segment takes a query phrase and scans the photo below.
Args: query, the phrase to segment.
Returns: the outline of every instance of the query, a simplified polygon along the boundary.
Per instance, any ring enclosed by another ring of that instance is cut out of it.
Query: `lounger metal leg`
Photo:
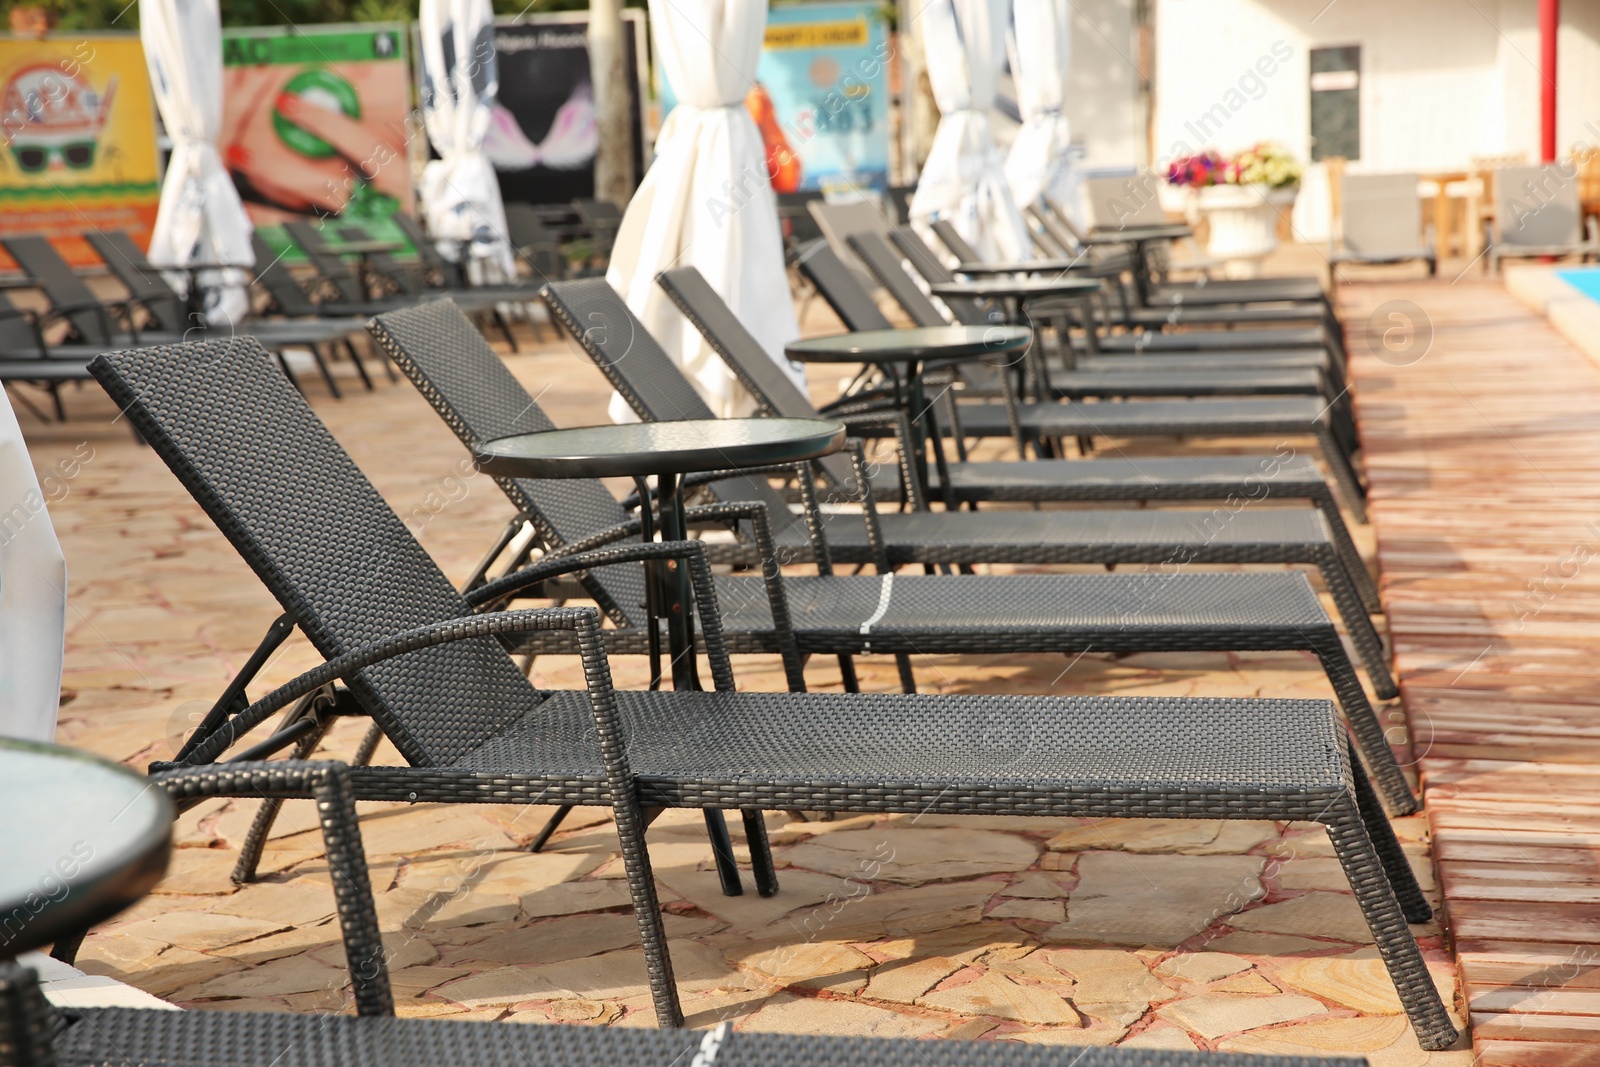
[[[742,814],[753,870],[759,896],[768,897],[775,895],[779,888],[778,881],[762,811],[755,809],[743,809]]]
[[[1385,869],[1388,879],[1409,923],[1423,923],[1432,918],[1433,912],[1395,833],[1393,825],[1386,816],[1369,780],[1364,775],[1354,774],[1353,779],[1357,802],[1369,837]],[[1347,754],[1353,768],[1358,767],[1354,745],[1347,738]]]
[[[343,339],[343,347],[347,355],[368,391],[374,391],[374,385],[359,355],[355,345],[349,337]]]
[[[1397,815],[1409,815],[1418,810],[1418,803],[1388,744],[1382,727],[1337,634],[1331,630],[1312,639],[1313,646],[1335,691],[1349,728],[1354,735],[1368,772],[1377,783],[1390,810]]]
[[[1334,478],[1347,505],[1360,521],[1366,522],[1365,491],[1350,460],[1330,430],[1324,426],[1320,426],[1315,430],[1322,453],[1332,472]]]
[[[516,353],[520,350],[509,323],[497,307],[490,310],[490,316],[506,340],[512,352]]]
[[[848,693],[860,693],[859,682],[852,656],[848,654],[841,654],[837,657],[840,666],[844,691]]]
[[[264,847],[282,807],[283,798],[270,797],[263,800],[247,834],[231,878],[235,884],[243,885],[255,881]],[[322,740],[331,724],[331,718],[325,720],[298,741],[290,758],[297,760],[307,760]],[[301,711],[302,715],[314,714],[308,703]]]
[[[78,953],[87,934],[87,929],[72,935],[65,936],[54,943],[49,954],[52,958],[69,965],[74,964]]]
[[[1422,1047],[1430,1051],[1450,1047],[1460,1036],[1437,992],[1380,857],[1369,836],[1355,797],[1339,801],[1323,818],[1335,851]]]
[[[342,400],[342,393],[321,351],[320,346],[314,344],[307,346],[318,368],[320,373],[334,398]]]
[[[1312,496],[1313,505],[1323,514],[1336,550],[1357,590],[1363,604],[1370,613],[1381,613],[1383,609],[1377,587],[1352,538],[1336,500],[1325,488]]]
[[[380,726],[375,721],[368,729],[350,762],[350,766],[369,766],[377,748],[384,735]]]
[[[918,691],[916,681],[909,656],[903,653],[898,653],[895,657],[903,692],[915,695]]]
[[[298,392],[304,397],[305,392],[303,387],[294,374],[283,351],[278,349],[275,355],[285,376]]]
[[[1382,699],[1392,699],[1399,695],[1398,687],[1390,672],[1380,637],[1357,593],[1351,578],[1335,550],[1330,545],[1316,562],[1323,580],[1333,598],[1345,627],[1359,656],[1366,668],[1377,695]]]
[[[554,833],[573,809],[573,805],[560,805],[543,827],[527,847],[527,851],[537,853],[541,851]]]
[[[709,808],[703,810],[704,821],[712,849],[722,891],[725,896],[742,896],[742,883],[734,856],[731,838],[723,812],[719,809]]]

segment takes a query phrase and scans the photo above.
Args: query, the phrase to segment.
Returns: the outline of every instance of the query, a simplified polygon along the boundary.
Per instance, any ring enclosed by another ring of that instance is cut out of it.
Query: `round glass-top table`
[[[987,278],[948,282],[937,282],[930,285],[932,294],[942,297],[1002,300],[1006,303],[1008,316],[1014,324],[1020,317],[1020,305],[1030,299],[1045,297],[1084,298],[1100,291],[1102,284],[1098,279],[1073,277],[1040,278],[1036,277],[995,276]]]
[[[563,429],[498,438],[484,442],[473,451],[478,468],[492,475],[520,478],[630,477],[639,490],[641,533],[647,543],[656,537],[651,519],[649,477],[656,477],[662,540],[679,541],[687,539],[682,475],[804,462],[840,450],[846,438],[841,423],[820,419],[788,418],[748,418],[631,423]],[[666,619],[674,689],[699,690],[688,572],[675,561],[648,563],[647,603],[651,688],[661,685],[659,634],[661,617]],[[704,816],[724,894],[739,895],[742,891],[726,821],[720,809],[705,808]]]
[[[643,540],[655,539],[648,503],[651,495],[646,478],[656,477],[662,539],[676,541],[686,540],[682,475],[686,474],[762,467],[806,461],[840,450],[846,435],[842,424],[824,419],[752,418],[631,423],[562,429],[510,436],[482,442],[473,452],[478,469],[495,476],[541,479],[630,477],[639,489]],[[698,689],[688,577],[686,567],[651,567],[655,578],[649,625],[652,689],[660,684],[657,618],[666,617],[674,686],[680,689]]]
[[[1031,328],[999,324],[984,326],[956,326],[862,331],[798,340],[784,347],[789,359],[810,363],[865,363],[891,368],[896,403],[908,412],[913,441],[907,443],[920,482],[928,485],[926,443],[930,438],[928,423],[932,413],[925,399],[921,374],[926,364],[979,360],[999,356],[1010,358],[1025,355],[1034,338]]]
[[[59,746],[0,738],[0,810],[6,813],[0,848],[0,959],[79,935],[146,895],[164,876],[170,851],[173,809],[166,792],[132,771],[94,756]]]
[[[1058,273],[1089,268],[1094,265],[1086,258],[1070,259],[1042,259],[1030,261],[998,262],[962,262],[954,268],[955,272],[971,276],[980,276],[1002,274],[1025,274]]]
[[[1032,332],[1024,327],[997,326],[957,326],[863,331],[798,340],[786,346],[785,353],[789,358],[803,362],[901,364],[948,360],[960,361],[1021,351],[1028,347],[1032,339]]]
[[[751,418],[632,423],[563,429],[501,438],[483,443],[474,453],[478,468],[489,474],[528,478],[639,477],[671,475],[799,462],[837,451],[844,443],[843,425],[828,420],[795,418]]]
[[[1137,225],[1096,229],[1079,239],[1086,246],[1101,246],[1119,244],[1131,244],[1134,261],[1135,286],[1142,306],[1149,306],[1151,283],[1147,248],[1151,243],[1174,241],[1191,236],[1193,231],[1187,224],[1166,224],[1161,225]]]

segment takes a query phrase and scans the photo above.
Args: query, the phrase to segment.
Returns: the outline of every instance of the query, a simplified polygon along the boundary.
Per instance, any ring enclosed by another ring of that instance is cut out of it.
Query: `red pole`
[[[1539,0],[1539,19],[1541,54],[1541,148],[1543,162],[1553,162],[1556,157],[1557,47],[1560,20],[1560,0]]]

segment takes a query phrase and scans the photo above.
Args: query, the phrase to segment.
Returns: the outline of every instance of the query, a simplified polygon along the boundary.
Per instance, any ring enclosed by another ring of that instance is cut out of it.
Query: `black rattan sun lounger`
[[[990,501],[1017,502],[1147,500],[1226,500],[1231,510],[1246,501],[1308,499],[1321,511],[1341,556],[1369,611],[1380,611],[1378,595],[1332,493],[1315,462],[1283,445],[1277,454],[1248,456],[1121,458],[943,463],[930,471],[930,494],[943,500],[948,509]],[[810,400],[772,361],[695,267],[684,267],[661,273],[657,282],[718,354],[765,413],[780,417],[822,417]],[[818,463],[834,487],[847,488],[854,476],[844,458],[830,455]],[[881,482],[900,492],[902,478],[896,470],[893,478],[873,479],[875,493]]]
[[[1138,361],[1128,361],[1126,353],[1116,355],[1076,354],[1071,365],[1076,370],[1155,372],[1161,373],[1210,371],[1249,372],[1264,370],[1313,369],[1320,371],[1335,389],[1344,388],[1343,365],[1330,352],[1306,349],[1243,349],[1221,353],[1190,352],[1165,355],[1140,354]],[[955,275],[911,227],[900,227],[891,232],[891,239],[904,258],[920,276],[930,283],[954,281]],[[973,322],[971,306],[956,302],[945,302],[963,323]],[[848,329],[868,328],[847,323]],[[936,231],[948,222],[935,222]]]
[[[154,333],[154,339],[180,337],[187,340],[204,340],[209,328],[203,317],[192,313],[183,297],[175,292],[126,231],[94,231],[84,237],[129,293],[129,302],[143,310],[148,320],[143,330]],[[356,317],[337,319],[312,317],[295,320],[263,320],[251,318],[236,324],[226,332],[254,335],[270,348],[302,347],[310,352],[332,394],[338,398],[342,393],[325,362],[323,346],[343,347],[362,381],[370,389],[373,384],[350,338],[362,331],[362,321]]]
[[[1114,370],[1078,369],[1048,373],[1053,395],[1067,399],[1136,396],[1297,395],[1334,397],[1334,392],[1319,368],[1308,360],[1305,366],[1274,367],[1257,365],[1238,368],[1198,367],[1152,374],[1139,370],[1137,361],[1124,359]],[[902,267],[902,256],[881,234],[859,234],[849,237],[851,248],[918,327],[945,326],[951,323]],[[961,315],[963,324],[982,324]]]
[[[961,437],[1011,437],[1021,452],[1038,441],[1107,436],[1314,436],[1346,501],[1354,508],[1366,492],[1352,464],[1331,405],[1318,398],[1288,397],[1160,401],[1140,400],[1116,403],[1022,402],[1008,394],[1006,404],[972,403],[955,405],[959,423],[951,431]],[[849,329],[880,329],[887,323],[869,295],[856,286],[825,244],[818,244],[804,255],[799,264]]]
[[[460,1020],[351,1018],[331,1015],[224,1011],[169,1011],[123,1008],[55,1009],[45,1000],[31,969],[0,961],[0,1050],[7,1052],[6,1067],[496,1067],[773,1067],[1109,1067],[1365,1067],[1365,1058],[1310,1059],[1207,1052],[1049,1046],[1012,1041],[919,1041],[865,1037],[836,1037],[735,1032],[727,1021],[707,1031],[574,1026]]]
[[[1236,642],[1308,649],[1318,654],[1390,804],[1400,811],[1414,808],[1411,793],[1378,732],[1371,707],[1327,619],[1299,574],[1202,574],[1181,566],[1150,575],[831,575],[832,539],[817,509],[807,507],[808,525],[822,576],[779,577],[763,530],[754,559],[763,576],[718,578],[724,640],[737,652],[785,653],[770,603],[778,595],[787,602],[799,654],[896,654],[909,692],[916,689],[907,657],[915,654],[1103,651],[1231,649]],[[431,305],[375,318],[373,334],[469,448],[494,437],[551,429],[554,425],[458,312]],[[551,481],[502,478],[497,480],[517,508],[552,549],[588,548],[637,534],[637,528],[600,481]],[[637,568],[584,575],[585,585],[618,626],[606,634],[609,649],[635,655],[648,651],[648,629],[642,625],[643,575]],[[765,525],[788,518],[787,508],[761,480],[746,478],[737,483],[716,483],[725,500],[753,502]],[[874,563],[887,572],[890,558],[881,547],[890,541],[870,507],[864,521]],[[631,361],[653,343],[636,323]],[[787,663],[791,685],[804,687],[797,664]],[[566,303],[550,301],[558,319],[566,320]],[[736,517],[714,506],[699,516]],[[1035,523],[1033,533],[1048,538],[1050,523]],[[968,512],[949,519],[980,519]],[[1150,512],[1107,513],[1146,517]]]
[[[761,812],[798,807],[822,811],[1307,820],[1323,823],[1423,1047],[1448,1046],[1457,1036],[1407,924],[1432,913],[1364,775],[1354,772],[1349,741],[1329,702],[1268,699],[969,697],[736,692],[705,558],[697,542],[626,546],[578,558],[579,567],[665,554],[688,561],[716,693],[615,692],[596,611],[584,608],[475,614],[473,603],[494,603],[571,561],[557,558],[485,586],[470,600],[458,592],[298,394],[273,370],[258,342],[241,339],[101,355],[91,367],[100,382],[328,662],[235,713],[251,677],[239,677],[179,757],[184,766],[209,766],[276,712],[343,679],[329,700],[282,727],[280,738],[310,752],[331,712],[352,703],[380,725],[410,766],[351,768],[356,799],[605,806],[612,809],[659,1023],[675,1027],[683,1021],[644,835],[647,809],[670,807],[742,809],[759,885],[777,890]],[[588,691],[540,692],[524,677],[496,636],[558,629],[577,635]]]
[[[1385,698],[1397,695],[1380,643],[1353,580],[1320,513],[1310,508],[1240,508],[1219,522],[1206,513],[1161,509],[1101,511],[911,512],[882,515],[883,552],[891,566],[911,565],[1139,563],[1177,569],[1239,563],[1315,564],[1320,570],[1376,689]],[[604,279],[551,283],[543,294],[552,311],[640,417],[653,420],[702,419],[716,416]],[[739,478],[713,487],[722,500],[754,500],[767,505],[780,547],[806,544],[806,528],[765,480]],[[825,519],[832,553],[839,561],[870,561],[873,557],[872,537],[855,516],[833,515]]]

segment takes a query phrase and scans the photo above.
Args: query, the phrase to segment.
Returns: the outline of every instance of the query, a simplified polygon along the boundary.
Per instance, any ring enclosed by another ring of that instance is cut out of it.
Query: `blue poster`
[[[769,12],[763,52],[746,104],[762,134],[767,153],[768,172],[777,193],[887,187],[889,164],[889,100],[888,67],[892,54],[881,3],[808,3],[773,7]],[[663,76],[660,95],[663,117],[676,101]]]

